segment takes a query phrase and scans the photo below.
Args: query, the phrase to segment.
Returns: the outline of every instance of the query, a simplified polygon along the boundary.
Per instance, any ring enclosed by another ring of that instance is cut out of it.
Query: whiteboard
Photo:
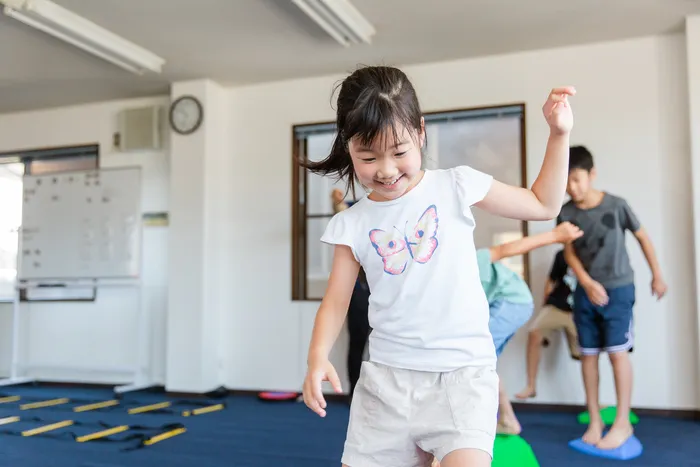
[[[42,175],[29,175],[24,177],[24,191],[21,234],[18,257],[19,280],[67,279],[137,278],[140,272],[141,216],[141,169],[137,167],[105,169]]]

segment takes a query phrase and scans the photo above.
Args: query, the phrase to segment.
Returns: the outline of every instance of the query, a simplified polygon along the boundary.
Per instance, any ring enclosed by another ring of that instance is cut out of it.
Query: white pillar
[[[689,112],[692,183],[693,213],[696,289],[696,311],[698,315],[698,336],[700,336],[700,14],[686,18],[686,38]],[[700,381],[698,382],[697,406],[700,407]],[[700,366],[700,352],[697,358],[698,365]]]
[[[204,119],[198,130],[191,135],[181,135],[173,131],[171,136],[170,161],[171,202],[170,202],[168,306],[166,365],[166,389],[177,392],[206,392],[223,384],[223,359],[220,335],[223,312],[228,303],[225,284],[227,263],[225,254],[227,233],[226,213],[229,203],[227,176],[227,165],[230,160],[226,133],[228,92],[224,88],[209,80],[198,80],[172,84],[171,93],[172,101],[184,95],[191,95],[198,99],[203,107]]]

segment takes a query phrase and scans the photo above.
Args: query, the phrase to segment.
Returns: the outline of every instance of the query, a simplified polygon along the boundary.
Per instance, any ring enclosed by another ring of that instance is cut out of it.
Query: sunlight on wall
[[[22,207],[23,185],[22,176],[24,172],[24,164],[20,163],[0,164],[0,202],[0,299],[11,298],[14,294],[14,287],[17,270],[18,235],[22,220]]]
[[[520,276],[522,278],[524,278],[525,271],[523,257],[522,255],[502,259],[500,262]],[[521,239],[523,236],[522,232],[518,231],[512,231],[510,232],[501,232],[493,235],[493,245],[499,245]]]

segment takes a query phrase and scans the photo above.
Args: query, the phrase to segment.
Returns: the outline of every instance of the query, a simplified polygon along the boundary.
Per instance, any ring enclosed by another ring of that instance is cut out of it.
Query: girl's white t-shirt
[[[324,243],[347,245],[366,272],[371,294],[369,300],[369,322],[372,329],[369,339],[369,358],[374,362],[398,368],[426,371],[445,372],[468,366],[496,366],[496,354],[489,328],[489,307],[480,279],[473,236],[475,221],[470,207],[484,198],[490,188],[493,177],[467,166],[461,166],[453,169],[427,170],[417,186],[397,200],[376,203],[365,196],[348,209],[337,214],[330,221],[321,239]]]

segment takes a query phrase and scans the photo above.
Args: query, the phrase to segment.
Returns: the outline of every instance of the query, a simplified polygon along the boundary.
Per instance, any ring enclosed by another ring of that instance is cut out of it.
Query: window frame
[[[20,163],[24,164],[24,175],[33,175],[32,166],[32,162],[39,161],[63,160],[76,159],[82,157],[89,157],[94,158],[95,169],[99,169],[101,160],[100,147],[99,143],[91,143],[78,145],[49,147],[8,151],[4,151],[0,152],[0,164],[13,163]],[[61,302],[94,302],[96,299],[97,289],[93,286],[91,296],[80,298],[33,298],[27,296],[27,289],[20,289],[20,302],[38,302],[42,303]],[[42,171],[41,175],[66,172],[73,170],[47,171]],[[9,298],[0,298],[0,303],[12,303],[13,299]]]
[[[307,210],[308,182],[308,171],[298,163],[302,154],[306,157],[307,149],[307,136],[301,138],[297,137],[300,128],[324,127],[335,126],[335,121],[316,122],[293,124],[291,130],[292,156],[292,171],[291,202],[292,206],[291,227],[291,247],[292,251],[291,266],[291,275],[292,301],[321,302],[321,297],[308,297],[307,241],[306,230],[308,219],[329,217],[333,215],[319,214],[308,214]],[[519,108],[520,116],[520,182],[522,187],[528,187],[527,162],[527,108],[525,102],[457,108],[424,112],[425,117],[443,115],[485,112],[496,113],[500,110]],[[530,263],[530,254],[526,252],[523,256],[523,275],[525,281],[531,289]],[[529,223],[525,221],[520,221],[522,237],[529,236]],[[303,191],[303,202],[301,195]]]

